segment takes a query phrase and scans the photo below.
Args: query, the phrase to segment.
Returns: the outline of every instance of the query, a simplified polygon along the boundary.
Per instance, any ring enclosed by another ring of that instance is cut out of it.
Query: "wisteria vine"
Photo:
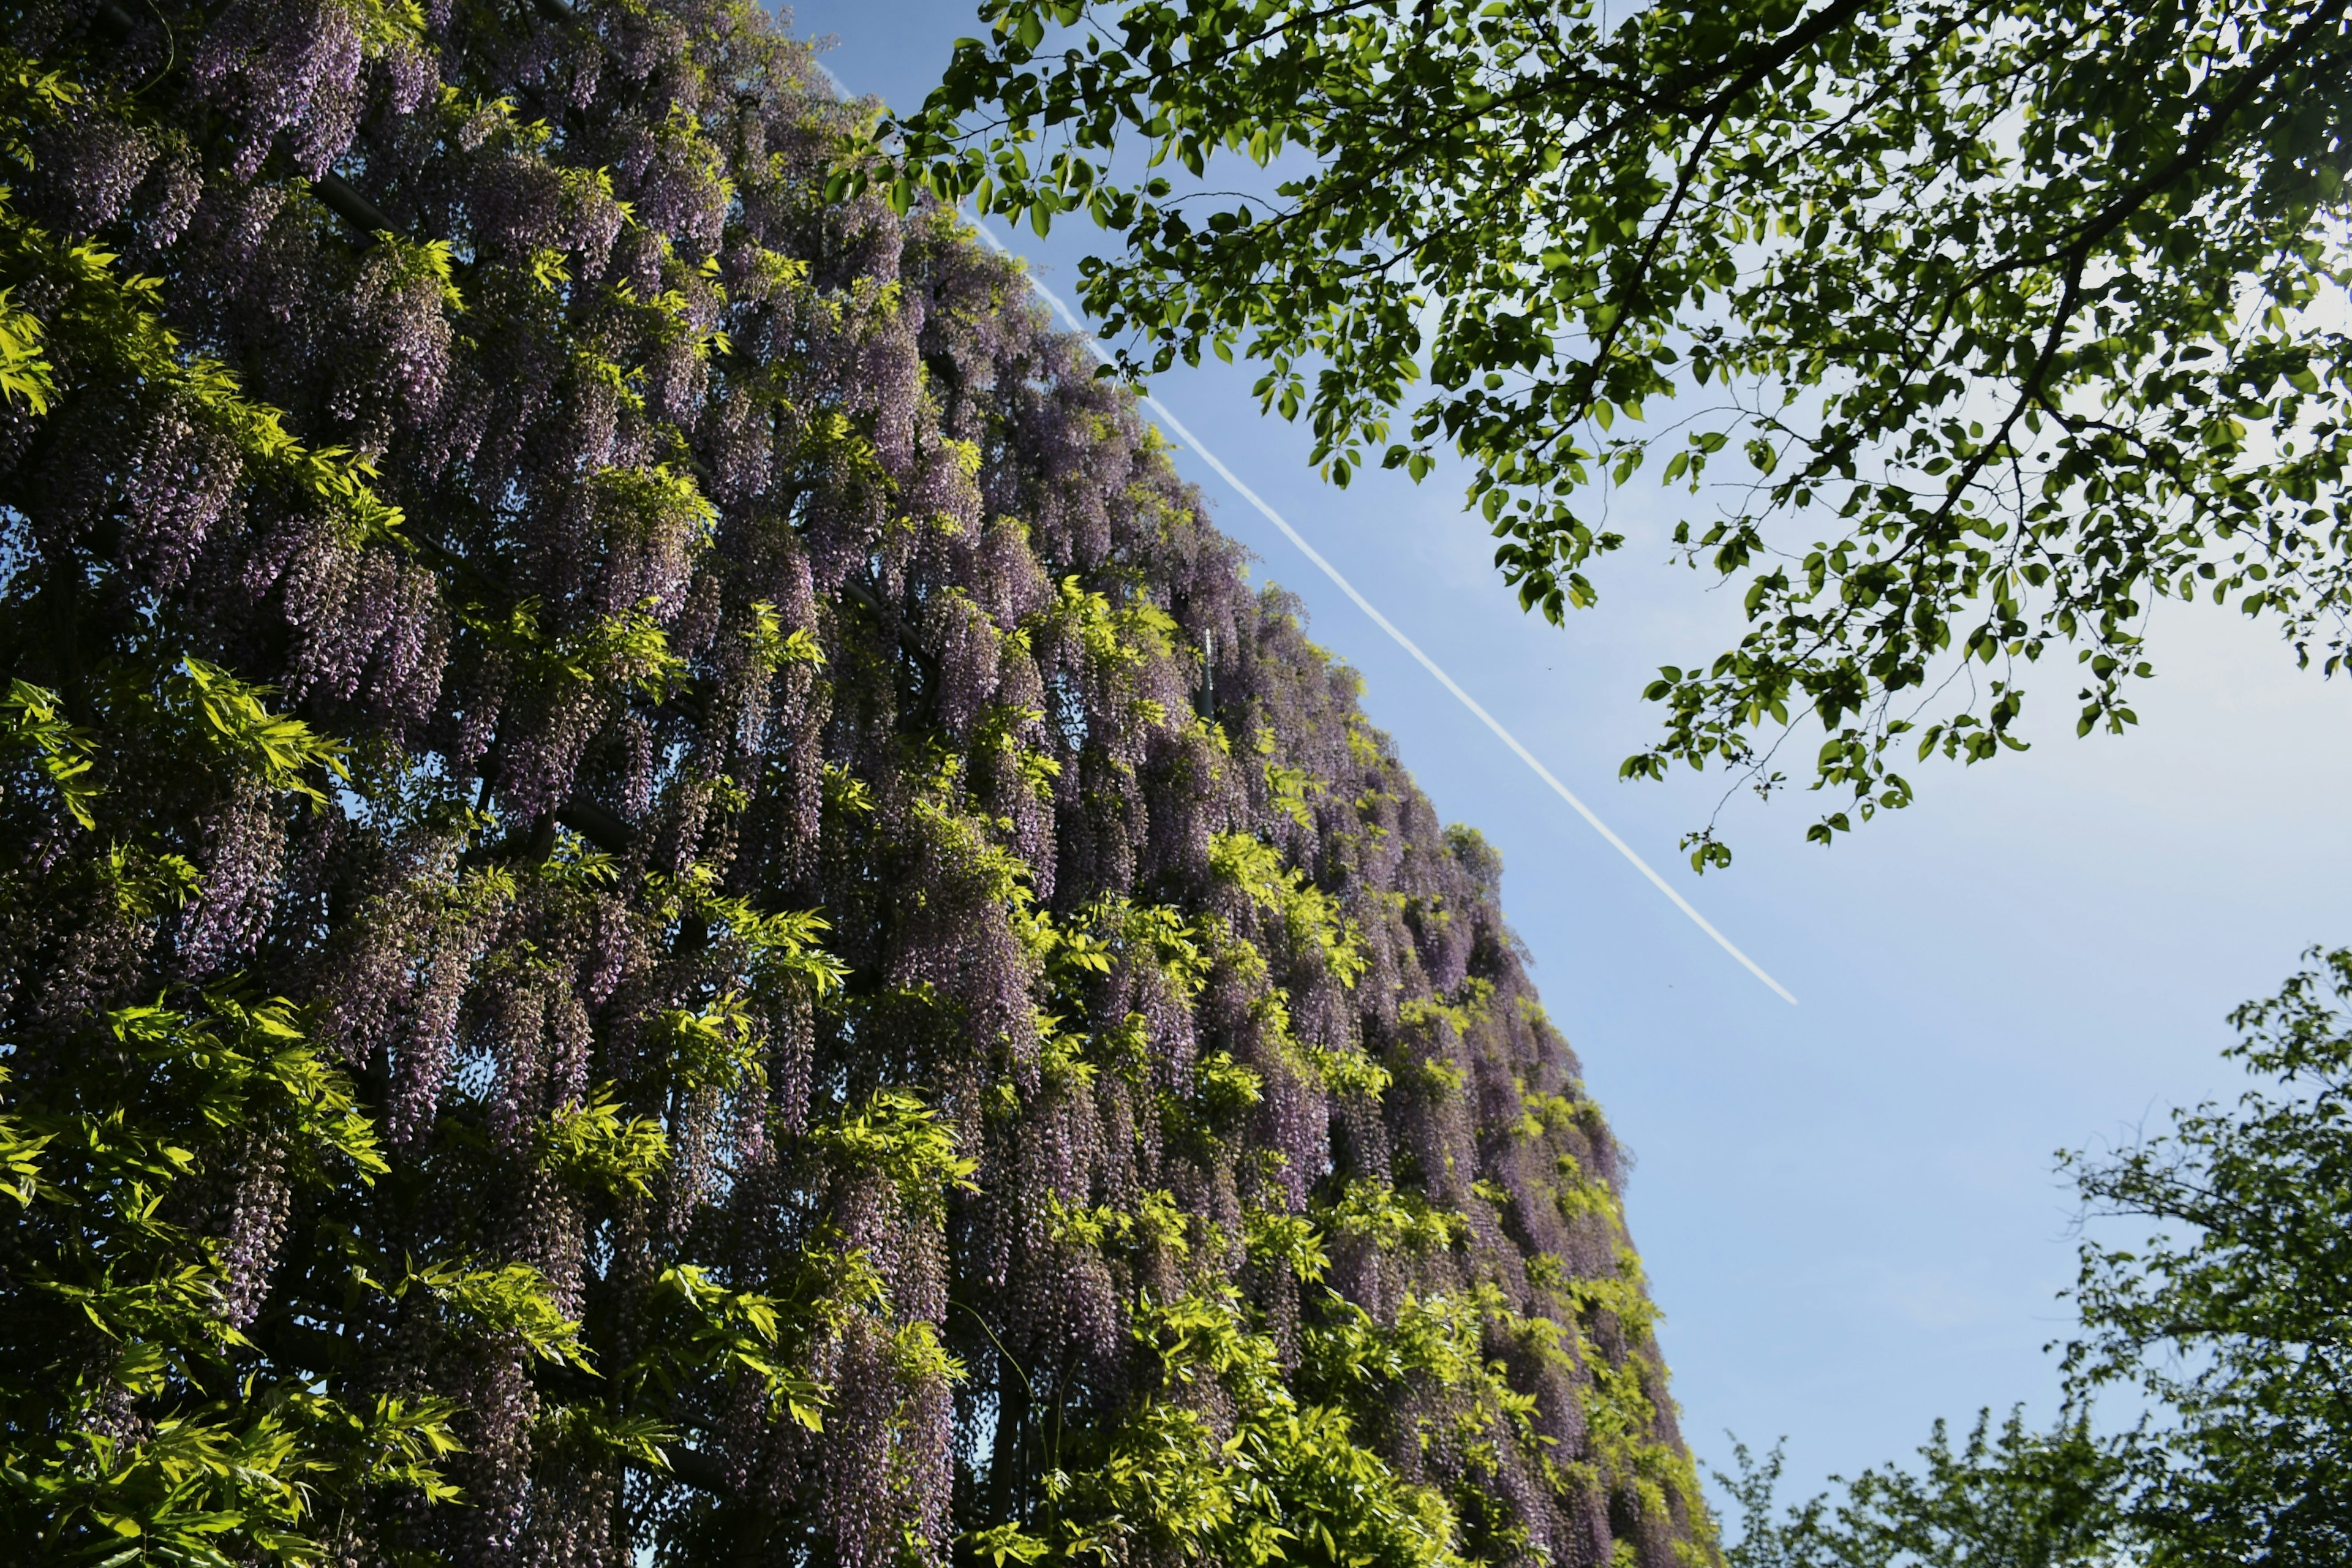
[[[815,87],[807,47],[730,0],[9,1],[0,84],[0,1525],[42,1560],[236,1563],[929,1563],[1682,1564],[1714,1555],[1619,1206],[1622,1161],[1499,915],[1499,863],[1474,832],[1442,826],[1285,595],[1257,592],[1131,405],[950,215],[827,195],[835,158],[870,111]]]

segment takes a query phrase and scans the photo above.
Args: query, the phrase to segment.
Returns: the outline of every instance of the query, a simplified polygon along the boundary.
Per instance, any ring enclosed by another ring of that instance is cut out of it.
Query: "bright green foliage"
[[[1735,1443],[1738,1477],[1717,1476],[1742,1512],[1740,1535],[1725,1553],[1731,1568],[2100,1568],[2137,1561],[2121,1501],[2124,1465],[2112,1444],[2100,1441],[2079,1421],[2063,1422],[2047,1434],[2030,1431],[2016,1410],[1994,1432],[1989,1411],[1981,1414],[1957,1452],[1941,1420],[1920,1450],[1920,1469],[1873,1468],[1843,1486],[1833,1509],[1827,1494],[1778,1514],[1773,1495],[1783,1460],[1777,1447],[1760,1462]]]
[[[641,1197],[651,1195],[649,1183],[666,1163],[668,1152],[667,1133],[656,1120],[644,1116],[626,1116],[609,1085],[600,1087],[589,1103],[559,1110],[541,1134],[544,1164],[558,1176],[593,1189],[626,1190]]]
[[[520,1265],[481,1271],[450,1259],[419,1271],[361,1246],[352,1223],[387,1166],[351,1079],[311,1044],[307,1019],[289,1004],[217,988],[93,1016],[77,1043],[79,1071],[13,1088],[0,1104],[0,1167],[17,1203],[0,1246],[9,1310],[0,1314],[0,1424],[12,1436],[0,1469],[0,1512],[40,1554],[68,1562],[142,1559],[199,1564],[318,1561],[341,1509],[386,1489],[454,1500],[439,1461],[459,1447],[446,1398],[377,1392],[341,1395],[244,1331],[269,1214],[289,1190],[313,1216],[322,1254],[320,1318],[363,1299],[387,1309],[420,1286],[457,1333],[515,1337],[551,1356],[571,1355],[575,1328],[553,1310],[544,1279]],[[324,805],[324,784],[341,775],[341,748],[268,707],[268,694],[203,661],[157,665],[143,687],[118,678],[98,689],[100,723],[178,757],[188,776]],[[79,896],[100,898],[131,928],[178,910],[196,890],[194,868],[114,806],[93,742],[62,719],[55,694],[17,681],[5,708],[17,753],[79,827],[118,836]],[[257,1166],[260,1189],[223,1186],[217,1173],[233,1160]],[[15,868],[4,896],[20,900],[38,871]]]
[[[1222,833],[1211,839],[1210,861],[1218,877],[1233,885],[1274,920],[1293,951],[1311,954],[1344,986],[1352,986],[1364,969],[1360,935],[1328,894],[1314,886],[1302,870],[1285,866],[1279,853],[1261,840],[1239,833]]]
[[[316,735],[303,721],[270,711],[266,703],[268,689],[248,686],[217,667],[189,658],[179,669],[187,689],[180,705],[201,713],[212,745],[235,762],[244,763],[262,786],[274,792],[297,794],[322,807],[328,799],[323,790],[310,778],[320,771],[339,779],[346,776],[340,742]]]
[[[91,768],[89,741],[64,720],[56,692],[16,679],[5,699],[0,699],[0,725],[5,725],[4,739],[19,762],[30,762],[43,776],[47,786],[56,791],[68,815],[84,829],[94,826],[89,808],[97,788],[87,777]]]
[[[1338,1234],[1365,1240],[1385,1253],[1403,1249],[1421,1252],[1444,1251],[1467,1239],[1467,1227],[1461,1215],[1438,1211],[1418,1194],[1402,1194],[1381,1184],[1360,1180],[1349,1184],[1337,1202],[1319,1215]]]
[[[404,516],[374,493],[371,465],[344,447],[306,446],[287,429],[283,412],[242,395],[236,376],[217,361],[188,353],[163,316],[159,280],[123,269],[117,256],[89,243],[68,244],[15,215],[5,187],[0,186],[0,269],[14,277],[38,277],[58,300],[39,337],[52,353],[58,340],[69,342],[75,355],[97,359],[114,374],[135,379],[224,437],[257,473],[306,493],[335,515],[354,540],[397,537]],[[29,123],[70,89],[53,76],[33,82],[21,71],[0,70],[0,105]],[[18,374],[34,379],[54,374],[47,359],[33,357],[27,348]]]
[[[975,1536],[975,1544],[999,1563],[1121,1555],[1138,1546],[1191,1561],[1262,1565],[1294,1560],[1363,1568],[1453,1568],[1454,1520],[1442,1497],[1402,1479],[1355,1439],[1348,1413],[1332,1405],[1302,1406],[1285,1383],[1273,1342],[1247,1330],[1246,1315],[1230,1295],[1193,1295],[1137,1310],[1132,1331],[1157,1363],[1159,1386],[1113,1431],[1068,1441],[1073,1450],[1044,1483],[1051,1504],[1039,1534],[1007,1525]],[[1232,1435],[1220,1440],[1205,1412],[1217,1395],[1234,1410]],[[1369,1375],[1339,1348],[1331,1359],[1340,1377]]]
[[[908,1090],[890,1089],[878,1091],[864,1107],[810,1134],[814,1146],[833,1150],[856,1168],[883,1174],[911,1199],[937,1203],[953,1189],[972,1190],[970,1177],[977,1163],[958,1155],[952,1131],[939,1123],[932,1110]]]
[[[199,1236],[173,1219],[222,1148],[261,1140],[278,1149],[284,1179],[310,1190],[360,1195],[386,1168],[345,1076],[318,1057],[289,1007],[212,994],[186,1011],[159,1005],[112,1013],[88,1043],[103,1072],[6,1105],[0,1150],[19,1208],[0,1247],[11,1309],[0,1317],[0,1421],[13,1436],[1,1482],[26,1549],[61,1560],[108,1561],[116,1551],[185,1564],[317,1561],[317,1526],[348,1498],[387,1484],[451,1498],[435,1462],[456,1447],[447,1401],[383,1396],[347,1405],[274,1363],[225,1317],[222,1299],[237,1289],[236,1242]],[[485,1331],[515,1331],[561,1355],[572,1327],[551,1316],[541,1279],[451,1269],[383,1282],[376,1261],[351,1255],[343,1270],[348,1290],[391,1299],[421,1282]],[[126,1394],[170,1412],[151,1423],[130,1420]]]
[[[2205,595],[2277,620],[2301,658],[2342,663],[2352,531],[2343,485],[2352,447],[2352,341],[2340,331],[2352,30],[2337,0],[1870,5],[1855,0],[1596,6],[1584,0],[992,0],[923,111],[874,132],[903,157],[893,199],[929,189],[1036,226],[1081,211],[1110,232],[1106,252],[1082,264],[1081,296],[1139,373],[1237,352],[1263,363],[1262,404],[1312,424],[1316,461],[1339,484],[1370,461],[1422,477],[1454,452],[1524,605],[1555,619],[1597,597],[1591,567],[1622,545],[1605,493],[1646,468],[1695,498],[1673,535],[1686,563],[1740,587],[1749,628],[1735,648],[1660,672],[1665,732],[1625,773],[1714,763],[1769,791],[1788,726],[1820,721],[1811,784],[1843,796],[1810,831],[1822,841],[1912,796],[1901,753],[1982,761],[2013,746],[2030,666],[2064,648],[2081,661],[2080,731],[2128,727],[2151,600]],[[1706,829],[1689,844],[1700,868],[1729,858]],[[1219,160],[1265,171],[1238,199]]]
[[[48,367],[39,354],[41,329],[38,320],[10,306],[6,290],[0,290],[0,396],[11,402],[22,401],[34,415],[45,414],[54,389]]]
[[[625,1390],[635,1394],[650,1384],[668,1394],[691,1379],[715,1373],[730,1378],[747,1374],[764,1389],[772,1410],[787,1411],[793,1421],[813,1431],[821,1427],[822,1389],[795,1365],[805,1345],[781,1343],[786,1321],[778,1300],[758,1293],[727,1289],[696,1265],[680,1265],[662,1272],[655,1294],[657,1316],[670,1320],[650,1341],[648,1350],[625,1367],[619,1381]],[[853,1311],[879,1293],[880,1286],[855,1257],[832,1256],[809,1259],[812,1279],[822,1279],[828,1266],[840,1277],[830,1283],[840,1292],[830,1312]],[[648,1426],[644,1428],[655,1440],[676,1436]],[[626,1416],[614,1422],[614,1430],[626,1430]],[[667,1465],[666,1454],[654,1462]]]

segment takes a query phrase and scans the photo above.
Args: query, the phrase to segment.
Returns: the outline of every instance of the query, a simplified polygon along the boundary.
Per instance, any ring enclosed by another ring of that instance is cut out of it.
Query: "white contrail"
[[[1532,752],[1413,641],[1382,614],[1279,513],[1241,479],[1156,398],[1145,393],[1141,400],[1181,443],[1188,447],[1248,503],[1271,522],[1380,628],[1404,649],[1631,864],[1730,956],[1792,1006],[1798,999],[1722,933],[1558,778]],[[1093,333],[1063,300],[1030,272],[1026,280],[1103,363],[1112,362]],[[974,224],[981,239],[1002,254],[1013,255],[983,224]],[[845,100],[850,97],[837,77],[820,62],[814,62]]]

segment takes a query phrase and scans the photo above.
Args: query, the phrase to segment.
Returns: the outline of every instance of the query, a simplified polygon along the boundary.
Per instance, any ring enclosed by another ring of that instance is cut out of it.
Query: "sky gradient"
[[[1982,1405],[2053,1409],[2058,1379],[2043,1344],[2066,1331],[2076,1205],[2053,1170],[2053,1151],[2126,1142],[2172,1105],[2238,1089],[2220,1055],[2232,1005],[2273,990],[2308,944],[2351,942],[2352,825],[2340,805],[2352,768],[2351,686],[2297,670],[2273,632],[2223,612],[2159,604],[2149,640],[2160,678],[2137,694],[2138,732],[2074,741],[2072,660],[2048,658],[2029,684],[2027,752],[1979,768],[1918,767],[1919,803],[1825,850],[1802,840],[1820,797],[1734,798],[1721,818],[1738,857],[1730,870],[1692,875],[1675,842],[1713,811],[1726,781],[1685,773],[1665,784],[1617,783],[1618,762],[1648,742],[1657,717],[1638,694],[1659,665],[1707,659],[1737,637],[1738,600],[1665,560],[1674,502],[1655,492],[1621,492],[1613,521],[1633,542],[1595,575],[1602,601],[1559,629],[1519,613],[1455,475],[1366,474],[1343,493],[1315,478],[1306,430],[1256,412],[1249,370],[1214,364],[1157,377],[1150,392],[1725,935],[1802,1002],[1793,1008],[1732,961],[1189,448],[1175,455],[1224,530],[1257,552],[1255,574],[1299,595],[1315,639],[1365,676],[1364,705],[1445,817],[1477,826],[1504,856],[1506,911],[1533,953],[1548,1009],[1578,1048],[1591,1089],[1640,1161],[1626,1202],[1657,1300],[1685,1431],[1705,1464],[1728,1465],[1727,1429],[1758,1447],[1787,1436],[1790,1496],[1915,1448],[1938,1415],[1962,1424]],[[835,40],[821,58],[850,91],[912,106],[974,23],[968,0],[798,5],[794,30]],[[1044,240],[996,231],[1066,299],[1093,230],[1079,219]]]

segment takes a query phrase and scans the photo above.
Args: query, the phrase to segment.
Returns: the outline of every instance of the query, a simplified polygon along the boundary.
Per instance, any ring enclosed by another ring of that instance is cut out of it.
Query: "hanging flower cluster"
[[[1713,1556],[1621,1215],[1621,1158],[1499,916],[1497,861],[1474,832],[1444,828],[1281,594],[1257,594],[1134,407],[950,216],[828,195],[833,159],[866,111],[813,86],[809,51],[738,0],[8,0],[0,84],[0,1510],[28,1559],[197,1563],[934,1563],[1682,1564]]]

